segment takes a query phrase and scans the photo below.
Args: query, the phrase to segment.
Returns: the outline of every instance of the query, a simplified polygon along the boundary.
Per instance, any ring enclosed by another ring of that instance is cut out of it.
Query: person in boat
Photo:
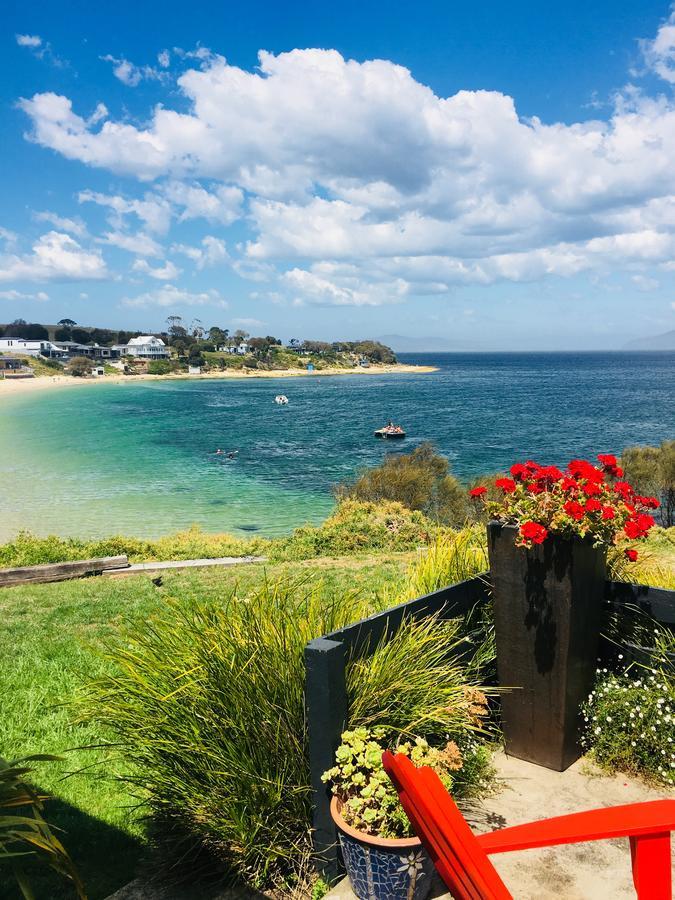
[[[239,450],[230,450],[226,455],[228,459],[235,459],[238,454]]]

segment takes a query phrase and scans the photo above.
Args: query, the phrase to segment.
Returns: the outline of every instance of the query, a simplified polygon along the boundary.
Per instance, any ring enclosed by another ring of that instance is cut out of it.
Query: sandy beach
[[[252,370],[229,370],[190,375],[186,373],[166,375],[137,374],[132,376],[123,374],[81,378],[64,375],[47,376],[31,378],[0,378],[0,397],[21,394],[39,390],[73,387],[96,384],[129,384],[139,381],[221,379],[237,379],[309,377],[392,374],[419,374],[437,371],[436,367],[396,364],[364,368],[334,368],[309,372],[303,368],[270,371]]]

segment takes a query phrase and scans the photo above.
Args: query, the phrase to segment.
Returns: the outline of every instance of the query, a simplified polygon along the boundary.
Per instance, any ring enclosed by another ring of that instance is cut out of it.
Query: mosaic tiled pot
[[[331,813],[337,826],[344,863],[354,892],[360,900],[424,900],[431,891],[434,866],[418,838],[394,839],[384,839],[362,833],[349,826],[340,815],[338,799],[334,797],[331,804]]]

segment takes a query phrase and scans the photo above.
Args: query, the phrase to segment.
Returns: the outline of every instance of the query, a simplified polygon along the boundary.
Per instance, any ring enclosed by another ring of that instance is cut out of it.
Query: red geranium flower
[[[584,507],[579,503],[571,499],[564,504],[564,511],[572,518],[578,521],[584,517],[585,511]]]
[[[660,505],[658,499],[655,497],[647,496],[642,497],[636,497],[636,500],[643,506],[647,508],[653,509],[657,509]]]
[[[535,522],[529,521],[522,524],[520,528],[521,537],[535,544],[540,544],[544,542],[548,535],[547,529],[543,526]]]
[[[498,478],[495,482],[495,486],[500,489],[506,493],[513,493],[516,489],[516,484],[515,480],[507,478]]]
[[[589,481],[600,482],[604,481],[604,472],[591,464],[590,462],[583,460],[571,460],[568,466],[568,471],[577,479],[582,478]]]
[[[532,482],[526,486],[526,490],[530,493],[535,495],[543,492],[544,488],[540,484],[536,482]]]
[[[473,498],[479,498],[487,493],[487,487],[483,486],[480,486],[473,488],[469,491],[469,495]]]
[[[602,491],[599,485],[594,482],[590,481],[581,487],[585,495],[590,497],[599,495]]]
[[[604,506],[602,512],[602,519],[606,520],[610,520],[615,518],[615,510],[610,506]]]
[[[624,474],[624,470],[618,466],[613,466],[607,470],[609,474],[616,478],[622,478]]]
[[[617,481],[614,485],[614,491],[618,494],[625,500],[630,499],[634,494],[633,488],[628,482],[622,481]]]
[[[630,548],[624,550],[624,555],[629,561],[633,562],[637,561],[638,557],[638,552],[634,549]]]
[[[597,458],[603,467],[608,468],[613,468],[617,466],[617,460],[615,455],[609,454],[598,454]]]
[[[588,512],[599,512],[602,508],[602,504],[598,500],[594,498],[590,498],[585,505],[585,510]]]
[[[646,537],[649,531],[654,524],[654,518],[646,514],[639,513],[627,521],[624,527],[624,531],[627,536],[632,539],[636,539]]]
[[[519,480],[523,480],[529,476],[529,471],[526,465],[521,463],[517,463],[510,467],[510,471],[514,478]]]
[[[577,482],[572,478],[568,476],[564,476],[561,482],[561,486],[565,491],[577,490],[578,486]]]

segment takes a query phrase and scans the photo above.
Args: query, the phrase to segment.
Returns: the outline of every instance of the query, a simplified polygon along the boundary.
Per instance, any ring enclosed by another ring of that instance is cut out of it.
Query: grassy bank
[[[113,777],[116,771],[114,756],[108,758],[104,769],[96,765],[102,752],[72,748],[94,745],[107,737],[91,726],[71,726],[72,712],[65,704],[83,682],[102,672],[104,665],[98,651],[124,619],[148,617],[162,610],[170,598],[193,599],[216,603],[237,583],[243,593],[260,585],[265,578],[319,578],[329,591],[359,590],[377,608],[383,587],[396,593],[402,586],[405,571],[414,554],[403,553],[342,559],[325,558],[308,561],[213,571],[209,569],[167,574],[160,589],[145,575],[116,580],[105,578],[6,589],[0,592],[0,615],[5,626],[0,633],[0,655],[13,663],[0,669],[2,755],[9,759],[32,751],[65,754],[65,761],[40,765],[38,784],[57,798],[47,806],[50,819],[65,830],[63,837],[77,863],[93,900],[104,897],[131,879],[145,843],[144,829],[133,814],[134,800]],[[57,879],[41,875],[35,881],[36,897],[58,900],[72,895]],[[0,882],[0,897],[17,897],[15,887]]]

